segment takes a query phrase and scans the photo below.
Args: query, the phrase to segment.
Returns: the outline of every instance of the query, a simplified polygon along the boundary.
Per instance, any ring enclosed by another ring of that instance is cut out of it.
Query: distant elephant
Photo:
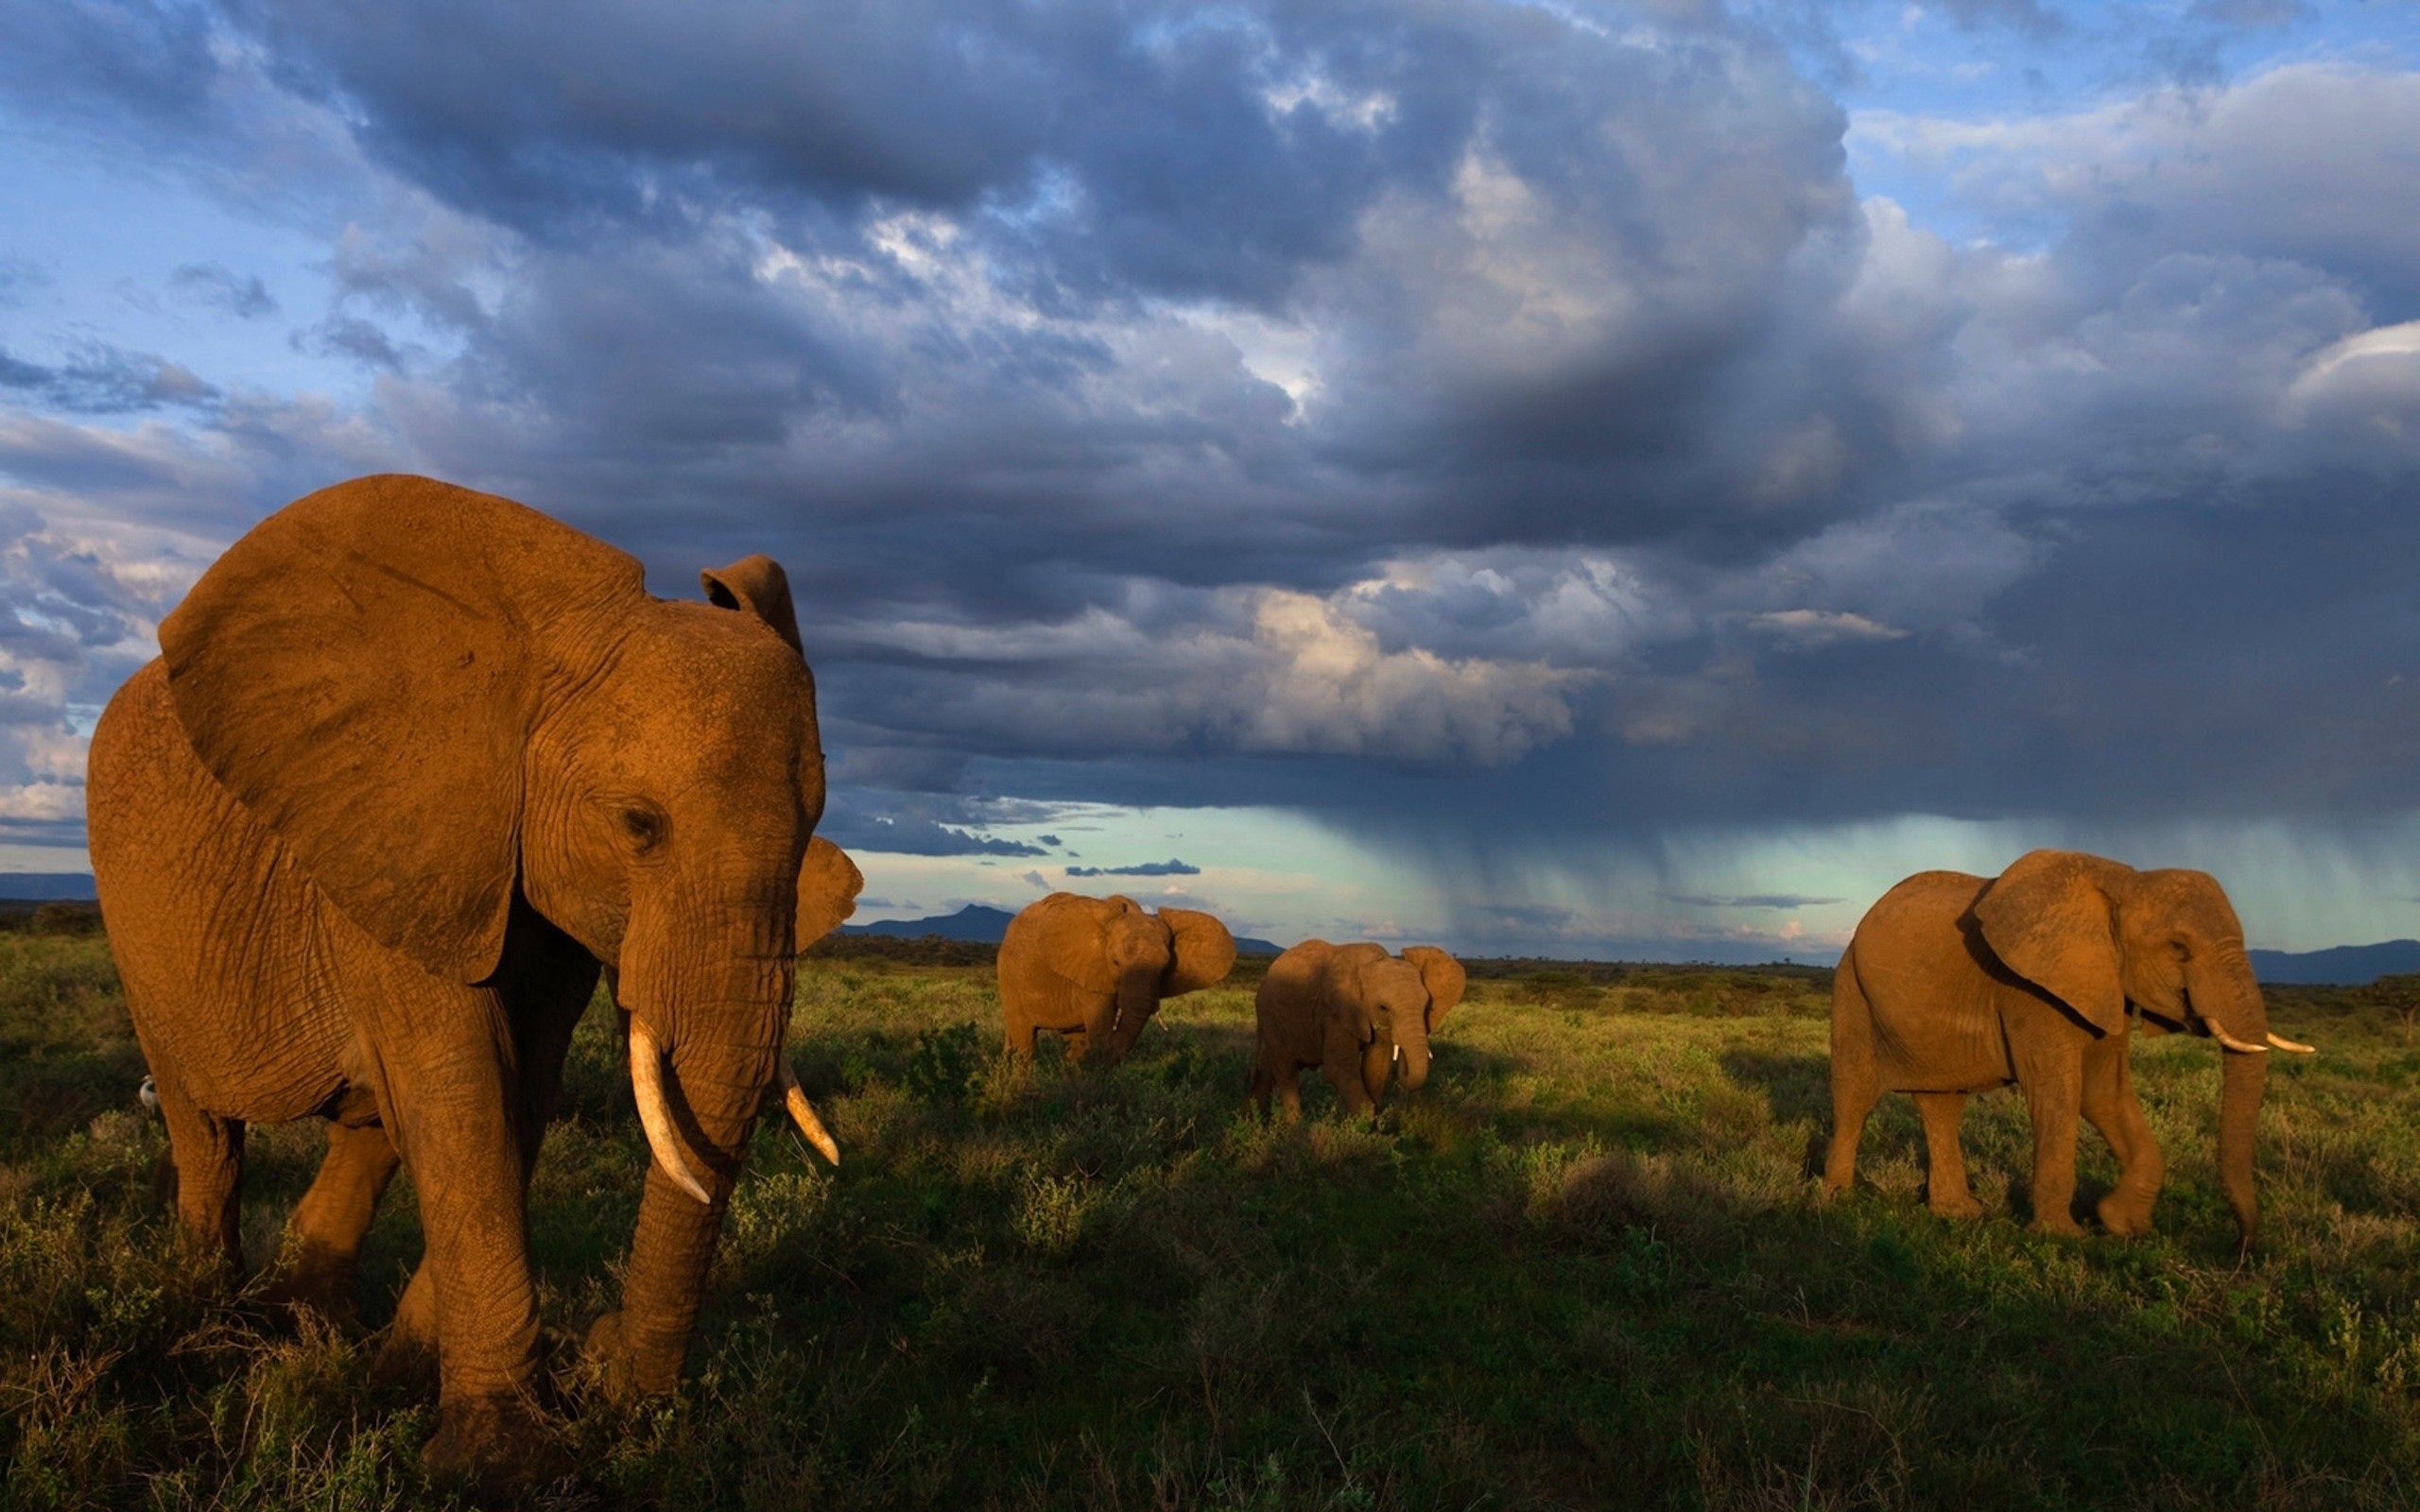
[[[1401,1062],[1405,1089],[1417,1091],[1430,1070],[1430,1037],[1465,993],[1465,971],[1452,955],[1433,946],[1408,947],[1397,957],[1373,942],[1339,946],[1312,938],[1285,951],[1270,966],[1256,992],[1257,1061],[1250,1091],[1263,1114],[1270,1110],[1272,1092],[1292,1117],[1301,1114],[1299,1073],[1305,1067],[1319,1066],[1350,1113],[1369,1112],[1380,1101],[1396,1062]]]
[[[2199,870],[2138,870],[2094,855],[2048,850],[2029,852],[1995,880],[1942,870],[1916,874],[1894,886],[1865,915],[1836,971],[1831,1038],[1834,1127],[1822,1186],[1828,1194],[1851,1185],[1863,1122],[1884,1091],[1914,1093],[1928,1145],[1928,1205],[1945,1215],[1976,1215],[1959,1144],[1959,1124],[1967,1094],[2015,1082],[2026,1095],[2033,1129],[2032,1228],[2070,1235],[2079,1114],[2102,1134],[2121,1163],[2118,1183],[2096,1207],[2102,1225],[2120,1236],[2147,1232],[2165,1164],[2134,1091],[2128,1057],[2133,1008],[2150,1034],[2197,1025],[2225,1048],[2216,1155],[2221,1184],[2247,1246],[2256,1229],[2253,1144],[2271,1048],[2309,1054],[2310,1048],[2272,1034],[2237,916],[2216,880]]]
[[[182,1222],[205,1246],[239,1265],[237,1196],[246,1124],[319,1116],[332,1125],[326,1160],[292,1219],[293,1245],[324,1282],[345,1274],[397,1160],[412,1171],[427,1248],[397,1315],[397,1338],[434,1346],[440,1373],[440,1422],[424,1457],[441,1473],[521,1474],[544,1444],[529,1395],[539,1330],[525,1196],[572,1031],[605,967],[613,970],[638,1110],[653,1155],[618,1311],[591,1329],[589,1349],[624,1389],[661,1390],[676,1382],[732,1184],[761,1103],[777,1084],[828,1154],[833,1147],[781,1059],[797,948],[846,916],[856,868],[811,835],[826,802],[815,696],[783,569],[760,556],[703,575],[710,604],[651,598],[637,559],[519,505],[421,477],[385,475],[346,482],[286,506],[235,541],[161,626],[162,653],[114,696],[90,743],[89,840],[107,930],[171,1141]]]
[[[1063,1034],[1069,1059],[1113,1067],[1123,1060],[1164,999],[1211,987],[1228,976],[1236,952],[1231,933],[1211,914],[1173,907],[1151,913],[1123,895],[1100,899],[1058,891],[1023,909],[1005,930],[996,961],[1006,1047],[1011,1054],[1031,1059],[1040,1029]]]

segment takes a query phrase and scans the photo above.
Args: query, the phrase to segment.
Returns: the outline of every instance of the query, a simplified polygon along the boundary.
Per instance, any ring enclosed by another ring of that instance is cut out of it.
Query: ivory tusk
[[[1399,1062],[1402,1056],[1402,1052],[1401,1045],[1398,1043],[1393,1046],[1392,1059],[1395,1062]]]
[[[2316,1054],[2314,1046],[2286,1040],[2271,1031],[2266,1037],[2269,1044],[2277,1049],[2290,1053],[2308,1055]]]
[[[2268,1045],[2248,1042],[2235,1038],[2214,1020],[2204,1018],[2204,1022],[2211,1037],[2216,1040],[2226,1049],[2239,1053],[2252,1054],[2265,1054],[2270,1049]]]
[[[633,1017],[629,1031],[630,1070],[639,1114],[648,1144],[658,1164],[674,1183],[701,1204],[711,1205],[709,1192],[691,1165],[667,1104],[663,1084],[663,1052],[643,1023]]]
[[[836,1168],[839,1162],[838,1146],[805,1095],[786,1055],[777,1057],[778,1079],[783,1090],[786,1108],[804,1138]]]

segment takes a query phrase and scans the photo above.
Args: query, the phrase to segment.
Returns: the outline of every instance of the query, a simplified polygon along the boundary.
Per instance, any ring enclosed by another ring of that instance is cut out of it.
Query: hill
[[[90,873],[0,872],[0,901],[35,902],[60,901],[89,902],[97,898],[94,879]]]
[[[1013,915],[1007,911],[983,905],[970,904],[951,914],[908,920],[885,920],[863,925],[843,925],[843,935],[876,936],[908,938],[934,936],[949,940],[997,945]],[[1236,936],[1236,943],[1239,954],[1276,955],[1283,948],[1269,940],[1251,936]]]
[[[2347,945],[2302,953],[2253,950],[2248,953],[2256,975],[2263,983],[2280,985],[2363,985],[2382,975],[2420,971],[2420,940],[2407,938],[2364,945]]]

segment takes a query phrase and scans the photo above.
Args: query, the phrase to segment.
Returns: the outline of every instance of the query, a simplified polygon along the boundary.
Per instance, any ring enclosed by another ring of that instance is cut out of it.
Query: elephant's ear
[[[2060,1000],[2104,1035],[2123,1030],[2125,1010],[2114,903],[2102,885],[2093,859],[2075,852],[2044,850],[2027,853],[1992,883],[1972,911],[1987,945],[2011,971]]]
[[[1420,946],[1406,948],[1401,953],[1402,957],[1419,970],[1430,1000],[1429,1008],[1426,1018],[1426,1028],[1433,1033],[1450,1010],[1461,1001],[1466,988],[1466,973],[1459,961],[1447,953],[1436,947]]]
[[[1159,988],[1163,997],[1179,995],[1207,988],[1224,980],[1234,966],[1236,952],[1232,935],[1219,919],[1204,912],[1163,907],[1156,914],[1171,935],[1171,960]]]
[[[709,600],[721,608],[744,610],[763,621],[794,649],[804,653],[791,593],[785,570],[770,557],[756,553],[719,569],[709,569],[701,573],[701,580]]]
[[[795,949],[802,952],[836,929],[855,913],[856,901],[865,883],[861,872],[845,850],[818,835],[811,838],[804,855],[799,881]]]
[[[1051,972],[1080,988],[1097,993],[1115,993],[1118,984],[1107,952],[1106,923],[1120,911],[1124,899],[1097,899],[1071,893],[1054,893],[1029,907],[1042,959]]]
[[[572,645],[571,611],[645,593],[636,559],[512,502],[415,476],[358,478],[299,500],[263,521],[224,553],[160,627],[172,703],[205,766],[279,836],[308,874],[365,933],[444,978],[477,982],[495,969],[516,876],[524,750],[553,651]]]

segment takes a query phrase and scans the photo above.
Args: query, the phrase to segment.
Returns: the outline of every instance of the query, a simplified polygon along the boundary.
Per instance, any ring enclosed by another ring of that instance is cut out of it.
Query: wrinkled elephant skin
[[[231,546],[161,627],[163,653],[116,694],[93,735],[89,781],[91,850],[108,932],[170,1135],[182,1229],[231,1266],[240,1265],[236,1194],[246,1125],[318,1116],[331,1123],[326,1160],[290,1224],[294,1295],[340,1299],[382,1190],[399,1163],[413,1175],[427,1247],[398,1313],[398,1338],[434,1349],[441,1388],[434,1469],[509,1477],[543,1435],[527,1398],[539,1332],[525,1195],[573,1028],[605,967],[614,971],[651,1162],[609,1364],[619,1380],[656,1387],[677,1374],[741,1150],[778,1070],[797,951],[850,911],[856,868],[812,833],[825,803],[815,696],[783,570],[760,556],[705,575],[707,603],[653,599],[635,558],[519,505],[419,477],[358,478],[286,506]]]

